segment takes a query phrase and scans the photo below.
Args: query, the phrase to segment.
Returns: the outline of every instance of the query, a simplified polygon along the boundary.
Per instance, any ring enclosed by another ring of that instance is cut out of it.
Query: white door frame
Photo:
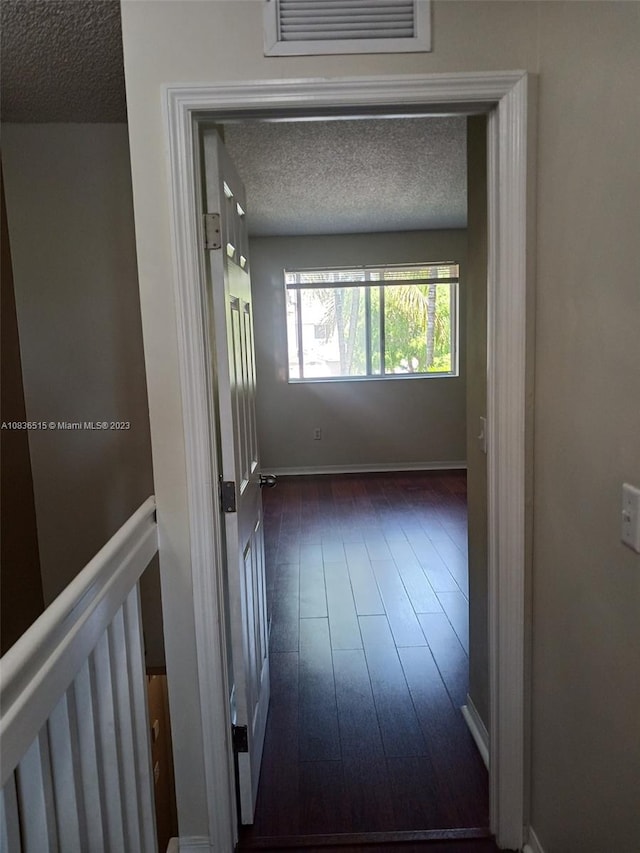
[[[209,415],[206,319],[203,284],[206,280],[200,211],[197,123],[204,113],[211,120],[253,114],[280,115],[289,110],[308,115],[337,108],[343,115],[420,113],[488,113],[488,424],[490,787],[490,825],[500,847],[522,849],[527,814],[526,641],[527,632],[526,581],[530,549],[530,478],[525,475],[531,444],[532,381],[529,356],[532,339],[532,226],[533,100],[530,74],[520,71],[248,82],[166,86],[163,93],[169,161],[176,314],[185,440],[198,668],[205,750],[207,797],[213,849],[230,852],[237,832],[228,805],[232,773],[228,734],[230,725],[228,704],[219,689],[226,681],[226,649],[221,647],[219,626],[224,620],[220,571],[211,573],[211,566],[221,567],[221,528],[213,496],[217,477],[215,425]],[[218,806],[223,789],[227,807]]]

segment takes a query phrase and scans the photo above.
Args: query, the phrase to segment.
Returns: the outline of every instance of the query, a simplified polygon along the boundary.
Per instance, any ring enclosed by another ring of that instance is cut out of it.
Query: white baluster
[[[17,786],[22,842],[22,850],[26,853],[55,853],[59,850],[57,838],[53,789],[47,733],[43,728],[25,754],[17,769]]]
[[[157,551],[157,527],[154,516],[155,501],[152,496],[140,507],[6,654],[2,658],[0,737],[2,756],[0,802],[0,853],[153,853],[157,850],[148,715],[138,586],[139,576]]]
[[[53,710],[48,722],[49,745],[53,778],[54,795],[60,846],[64,853],[84,853],[87,848],[84,801],[78,747],[74,700],[69,701],[68,694],[73,692],[73,684]]]
[[[133,728],[126,639],[122,607],[116,614],[108,630],[117,724],[121,774],[123,791],[123,801],[126,813],[127,853],[141,853],[141,832],[138,808],[136,755]]]
[[[102,805],[106,815],[108,839],[107,851],[125,851],[126,830],[123,803],[122,777],[119,757],[118,740],[119,735],[116,724],[116,712],[112,676],[111,657],[107,632],[105,632],[97,644],[91,659],[91,681],[94,705],[96,712],[97,731],[102,762],[101,772],[104,783],[104,799]]]
[[[138,584],[128,596],[123,607],[129,660],[129,671],[131,682],[131,695],[135,736],[139,807],[143,838],[143,850],[147,853],[155,853],[157,849],[154,797],[154,784],[152,779],[150,734],[145,667],[144,661],[139,589]]]
[[[21,849],[19,819],[15,775],[14,773],[8,780],[0,793],[0,853],[20,853]]]
[[[76,713],[80,764],[83,787],[85,815],[85,824],[87,832],[87,853],[103,853],[107,848],[106,839],[107,835],[105,814],[102,805],[105,799],[102,777],[102,761],[96,727],[96,710],[89,663],[85,662],[77,676],[73,688],[73,695],[69,695],[69,702],[74,704]]]

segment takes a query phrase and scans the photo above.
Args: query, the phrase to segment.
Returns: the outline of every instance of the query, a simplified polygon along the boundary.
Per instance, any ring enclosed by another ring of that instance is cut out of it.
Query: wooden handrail
[[[0,786],[4,785],[56,705],[88,658],[102,634],[158,550],[157,524],[155,518],[155,499],[152,495],[137,510],[0,660]]]

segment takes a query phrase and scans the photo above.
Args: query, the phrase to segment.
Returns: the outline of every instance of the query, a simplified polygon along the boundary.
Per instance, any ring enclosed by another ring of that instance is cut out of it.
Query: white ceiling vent
[[[430,0],[264,0],[265,56],[399,52],[425,52],[431,50],[430,25]]]

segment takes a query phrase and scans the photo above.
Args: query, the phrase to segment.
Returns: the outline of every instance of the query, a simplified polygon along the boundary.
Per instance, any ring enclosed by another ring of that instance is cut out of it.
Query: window
[[[427,52],[431,50],[430,22],[430,0],[264,0],[264,55],[361,54],[387,52]]]
[[[418,376],[455,376],[458,371],[457,345],[459,264],[446,262],[337,269],[285,270],[289,381],[364,379]]]

